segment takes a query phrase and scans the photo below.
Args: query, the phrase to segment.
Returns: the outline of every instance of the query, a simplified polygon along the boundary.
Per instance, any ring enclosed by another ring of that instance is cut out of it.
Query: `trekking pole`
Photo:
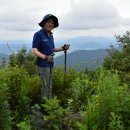
[[[67,50],[64,50],[65,55],[64,68],[64,86],[66,82],[66,64],[67,54]]]
[[[64,86],[66,83],[66,67],[67,55],[67,50],[69,49],[70,45],[68,44],[66,44],[63,46],[68,48],[64,48],[66,49],[64,51],[65,55],[64,68]]]
[[[49,100],[51,97],[51,86],[52,74],[52,62],[50,62],[50,67],[49,80]],[[54,54],[54,53],[50,55],[52,56],[56,55]]]

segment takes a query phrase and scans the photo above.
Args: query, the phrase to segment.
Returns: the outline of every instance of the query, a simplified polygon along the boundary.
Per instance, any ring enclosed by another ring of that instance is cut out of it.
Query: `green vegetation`
[[[55,68],[53,74],[53,98],[49,100],[45,98],[45,103],[44,104],[40,102],[40,82],[36,72],[34,63],[35,61],[35,56],[31,52],[27,52],[26,48],[22,48],[17,54],[10,54],[10,63],[3,62],[3,64],[0,68],[0,130],[130,130],[130,68],[129,64],[130,50],[130,32],[126,32],[123,36],[116,36],[117,40],[119,44],[119,48],[110,47],[109,51],[108,49],[109,55],[105,59],[103,67],[95,70],[88,71],[87,67],[84,71],[77,71],[72,68],[67,71],[66,79],[66,83],[64,85],[64,68]]]

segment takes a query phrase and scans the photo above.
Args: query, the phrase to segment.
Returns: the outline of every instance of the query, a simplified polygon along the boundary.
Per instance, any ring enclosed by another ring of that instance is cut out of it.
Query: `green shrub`
[[[8,101],[9,96],[8,89],[7,85],[4,83],[0,81],[0,129],[3,130],[11,130],[11,114],[10,116],[11,113]]]
[[[64,107],[67,102],[67,99],[70,98],[72,93],[69,91],[70,85],[71,82],[78,76],[78,72],[73,69],[69,69],[66,74],[66,78],[65,83],[64,85],[64,68],[55,68],[53,72],[53,95],[56,96],[57,96],[57,97],[61,102]]]
[[[53,130],[51,129],[56,130],[61,130],[62,128],[62,121],[64,114],[64,109],[60,106],[59,102],[60,104],[60,100],[57,99],[57,97],[53,97],[55,98],[48,100],[47,98],[43,98],[45,99],[45,104],[42,104],[42,106],[44,110],[44,111],[48,114],[44,115],[44,120],[46,123],[47,125],[48,123],[47,128],[49,130]]]
[[[28,97],[27,96],[27,91],[25,82],[27,77],[28,79],[28,74],[22,69],[18,67],[9,67],[1,69],[0,74],[1,75],[3,76],[1,78],[0,76],[0,80],[7,84],[9,95],[10,96],[9,99],[9,103],[11,111],[11,114],[13,118],[14,125],[15,127],[15,123],[17,123],[22,120],[23,116],[28,112],[29,106],[29,102],[30,102]]]
[[[94,129],[94,130],[99,129],[105,130],[108,129],[112,129],[114,130],[114,128],[119,129],[129,129],[129,116],[127,115],[130,115],[130,92],[127,85],[121,85],[120,83],[120,79],[117,73],[112,71],[107,71],[102,69],[101,71],[100,69],[100,74],[98,70],[97,85],[95,88],[95,93],[88,97],[89,100],[86,103],[85,112],[84,109],[80,110],[82,114],[81,115],[82,120],[77,123],[79,127],[81,130]],[[110,114],[113,113],[114,113],[114,115]]]
[[[110,117],[109,130],[124,130],[123,121],[122,123],[121,117],[112,112]]]
[[[82,107],[80,106],[85,106],[86,104],[87,99],[91,97],[90,96],[93,94],[94,90],[94,86],[95,88],[94,84],[92,87],[92,82],[90,81],[89,80],[87,75],[83,73],[81,73],[76,79],[71,82],[71,86],[69,90],[71,93],[71,99],[72,97],[74,104],[72,105],[74,105],[73,109],[77,110],[78,109]]]
[[[98,116],[101,126],[101,127],[108,128],[109,121],[111,114],[111,112],[115,112],[117,114],[125,113],[126,112],[125,108],[127,105],[127,110],[130,109],[130,103],[129,103],[125,101],[129,96],[128,86],[126,85],[124,85],[120,86],[120,79],[117,73],[112,73],[114,72],[102,70],[99,77],[98,82],[98,87],[97,85],[96,89],[97,87],[96,94],[97,92],[95,100],[97,100],[99,114],[99,118]],[[130,111],[127,111],[127,115],[129,112]],[[124,120],[128,120],[127,118]],[[122,117],[123,119],[123,114]],[[130,98],[129,99],[130,101]]]
[[[36,75],[26,78],[25,85],[26,83],[26,89],[28,98],[31,100],[31,105],[37,104],[41,102],[41,95],[40,97],[41,93],[41,86],[39,77]]]
[[[81,115],[83,119],[84,120],[80,123],[81,122],[77,122],[78,126],[80,130],[98,130],[98,125],[99,127],[98,120],[98,113],[99,115],[97,108],[97,107],[94,101],[92,102],[90,102],[89,99],[86,107],[86,111],[81,114]]]
[[[25,117],[24,121],[17,124],[18,129],[21,130],[32,130],[31,127],[30,121],[29,118]]]
[[[49,100],[46,98],[44,98],[45,102],[45,104],[41,104],[41,105],[36,104],[36,105],[32,107],[32,112],[30,117],[32,130],[39,130],[43,129],[50,130],[61,130],[62,128],[62,120],[64,119],[62,119],[64,115],[64,109],[59,105],[59,101],[55,96],[54,98]]]

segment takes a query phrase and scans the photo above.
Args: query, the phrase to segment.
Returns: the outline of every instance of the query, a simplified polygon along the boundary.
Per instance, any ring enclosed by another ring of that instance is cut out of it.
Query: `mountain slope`
[[[99,49],[95,50],[80,50],[73,52],[67,54],[67,68],[74,67],[72,68],[78,69],[76,70],[88,68],[89,70],[94,69],[97,67],[102,66],[102,65],[104,58],[107,54],[107,50],[105,49]],[[64,55],[61,56],[57,57],[56,56],[55,62],[55,66],[63,66],[64,64]]]

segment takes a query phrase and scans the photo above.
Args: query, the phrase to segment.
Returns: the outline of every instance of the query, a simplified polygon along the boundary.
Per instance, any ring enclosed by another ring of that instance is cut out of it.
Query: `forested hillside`
[[[70,67],[77,69],[75,70],[79,70],[87,68],[90,70],[95,69],[98,67],[103,65],[104,58],[105,58],[107,54],[107,50],[105,49],[98,49],[94,50],[80,50],[72,52],[67,54],[67,68],[71,68]],[[64,64],[64,62],[65,56],[63,55],[58,57],[55,60],[55,66],[63,66]]]
[[[108,55],[106,55],[105,60],[102,67],[98,67],[94,70],[88,70],[87,66],[82,70],[78,71],[73,68],[67,69],[66,79],[64,83],[64,67],[58,67],[54,68],[53,73],[53,97],[50,99],[44,98],[45,103],[41,102],[40,95],[40,83],[38,75],[37,76],[35,65],[34,65],[36,58],[32,53],[27,51],[26,48],[22,48],[18,53],[9,55],[10,62],[8,64],[4,63],[0,68],[0,130],[130,130],[130,32],[127,31],[124,35],[115,36],[121,49],[114,48],[112,45],[108,50]],[[75,56],[73,52],[72,56]]]

